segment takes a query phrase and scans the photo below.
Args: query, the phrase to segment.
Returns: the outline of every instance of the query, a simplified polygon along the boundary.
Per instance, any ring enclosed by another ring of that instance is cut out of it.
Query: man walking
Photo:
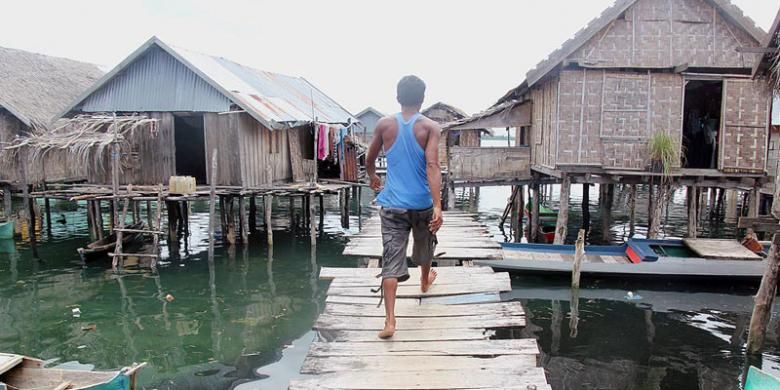
[[[438,123],[421,115],[420,110],[424,99],[425,83],[416,76],[404,76],[397,85],[397,100],[401,106],[401,112],[393,116],[384,117],[378,121],[368,152],[366,166],[372,189],[381,191],[376,202],[383,207],[380,212],[383,247],[382,270],[381,274],[386,316],[384,328],[378,336],[383,339],[392,337],[396,327],[394,308],[398,283],[406,281],[409,277],[406,261],[409,234],[411,230],[414,241],[411,260],[421,268],[421,290],[426,293],[436,278],[436,271],[430,270],[436,243],[436,233],[442,224],[441,199],[440,191],[441,183],[438,150],[441,129]],[[383,190],[379,178],[376,174],[375,160],[383,147],[387,161],[387,177]]]

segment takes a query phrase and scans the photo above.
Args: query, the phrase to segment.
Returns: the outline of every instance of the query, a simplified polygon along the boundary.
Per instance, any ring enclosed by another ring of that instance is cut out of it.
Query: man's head
[[[409,75],[402,78],[397,85],[397,100],[401,105],[403,107],[421,107],[424,99],[425,87],[426,89],[425,83],[419,78],[413,75]]]

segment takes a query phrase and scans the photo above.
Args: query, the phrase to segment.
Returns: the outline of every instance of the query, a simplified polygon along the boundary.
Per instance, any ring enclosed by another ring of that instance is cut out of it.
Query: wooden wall
[[[534,164],[550,168],[564,165],[591,166],[615,170],[644,170],[649,163],[647,156],[647,142],[656,131],[670,132],[682,145],[683,105],[685,75],[657,72],[638,72],[586,69],[561,71],[558,80],[550,80],[534,88],[531,95],[534,102],[532,133]],[[765,169],[770,97],[763,81],[725,78],[724,85],[723,124],[720,130],[720,169],[731,172],[761,172]]]
[[[456,146],[479,147],[481,143],[481,130],[469,129],[467,130],[446,130],[442,131],[439,143],[439,160],[440,166],[446,168],[447,166],[447,155],[449,150],[452,146]],[[455,140],[455,137],[458,137],[458,141],[457,145],[454,144]]]
[[[219,115],[215,113],[204,113],[204,125],[207,166],[207,178],[210,185],[211,177],[211,164],[213,152],[216,148],[217,152],[218,169],[216,185],[225,185],[238,186],[242,185],[241,161],[242,148],[240,144],[239,125],[241,118],[244,114],[235,114]]]
[[[740,54],[735,50],[740,47],[757,47],[759,43],[739,27],[725,19],[708,0],[640,0],[596,35],[571,56],[581,63],[607,68],[623,67],[670,68],[687,63],[690,67],[751,68],[756,58],[754,54]]]
[[[481,181],[501,179],[530,180],[531,176],[530,167],[530,147],[472,147],[452,146],[450,150],[450,172],[455,180],[472,181]]]
[[[289,130],[269,130],[247,114],[240,114],[239,129],[239,136],[241,159],[242,180],[245,186],[256,186],[278,182],[290,181],[292,177],[292,168],[290,158],[289,139]]]
[[[174,121],[173,114],[165,112],[158,112],[154,113],[144,113],[150,117],[158,119],[157,131],[154,136],[149,130],[137,130],[128,139],[129,149],[122,149],[123,155],[120,174],[120,184],[151,185],[163,184],[167,185],[169,177],[175,174],[175,154]],[[102,154],[94,156],[96,160],[103,160],[100,164],[96,162],[88,166],[88,182],[96,184],[112,184],[112,170],[110,148],[106,148]]]

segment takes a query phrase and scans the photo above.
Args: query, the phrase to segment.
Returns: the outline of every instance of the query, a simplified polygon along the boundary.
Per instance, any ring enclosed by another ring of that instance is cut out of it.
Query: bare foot
[[[424,293],[428,291],[429,289],[433,284],[437,276],[437,273],[432,267],[428,275],[428,280],[426,281],[422,281],[421,279],[421,291]]]
[[[378,337],[381,339],[387,339],[392,338],[395,332],[395,324],[390,324],[387,322],[385,322],[385,326],[383,330],[379,332]]]

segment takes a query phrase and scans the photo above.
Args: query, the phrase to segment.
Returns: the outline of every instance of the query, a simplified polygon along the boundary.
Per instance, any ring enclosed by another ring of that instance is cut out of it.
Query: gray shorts
[[[432,218],[433,212],[432,208],[424,210],[411,210],[396,208],[382,208],[380,212],[383,248],[382,269],[381,276],[385,278],[397,278],[400,283],[409,278],[406,257],[410,230],[413,237],[412,261],[417,265],[428,265],[432,262],[437,241],[435,234],[431,233],[429,229],[429,224]]]

